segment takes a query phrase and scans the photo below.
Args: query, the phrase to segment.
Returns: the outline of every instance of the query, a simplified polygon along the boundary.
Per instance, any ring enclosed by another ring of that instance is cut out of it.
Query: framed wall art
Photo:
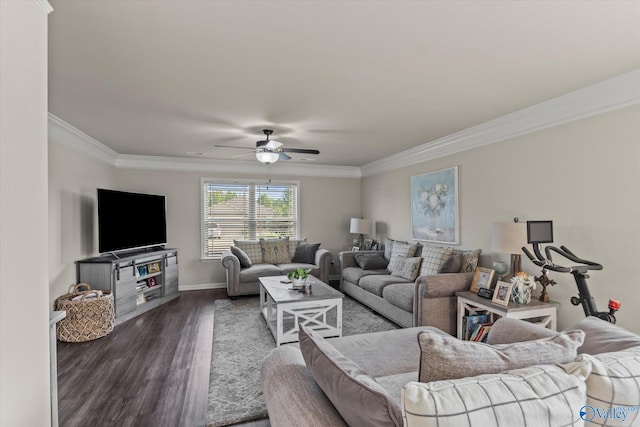
[[[411,213],[412,239],[440,243],[459,244],[458,189],[458,167],[449,168],[411,177]]]

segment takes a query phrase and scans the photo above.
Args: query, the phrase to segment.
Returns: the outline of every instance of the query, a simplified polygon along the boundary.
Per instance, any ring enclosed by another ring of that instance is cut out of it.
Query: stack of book
[[[464,334],[463,339],[466,340],[480,342],[485,342],[493,323],[489,321],[489,315],[485,314],[475,314],[475,315],[464,316]]]

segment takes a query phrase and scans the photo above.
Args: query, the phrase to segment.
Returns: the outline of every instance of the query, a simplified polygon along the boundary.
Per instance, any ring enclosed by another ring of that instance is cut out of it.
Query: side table
[[[557,326],[557,306],[560,304],[556,302],[542,302],[536,299],[532,299],[530,303],[525,305],[515,303],[510,301],[507,307],[492,302],[488,299],[480,297],[475,293],[470,291],[456,292],[457,300],[457,339],[463,339],[463,320],[465,316],[475,314],[482,312],[490,313],[493,317],[496,315],[502,317],[526,320],[538,318],[537,324],[551,329],[556,330]]]

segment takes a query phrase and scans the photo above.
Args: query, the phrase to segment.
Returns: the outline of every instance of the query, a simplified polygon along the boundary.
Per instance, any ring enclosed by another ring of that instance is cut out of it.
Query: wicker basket
[[[109,291],[104,291],[102,296],[94,298],[87,298],[87,296],[94,293],[88,284],[80,283],[74,287],[73,292],[59,297],[56,301],[56,310],[62,310],[66,311],[66,317],[56,324],[56,334],[58,340],[66,342],[83,342],[98,339],[108,334],[114,329],[115,319],[113,296]],[[71,299],[81,295],[80,299],[74,301]],[[84,291],[79,290],[84,287]]]

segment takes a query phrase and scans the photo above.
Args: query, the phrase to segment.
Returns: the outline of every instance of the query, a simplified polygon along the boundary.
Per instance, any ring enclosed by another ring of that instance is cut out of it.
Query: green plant
[[[297,269],[288,273],[287,272],[287,277],[289,280],[296,279],[305,279],[308,277],[308,273],[312,270],[305,270],[301,268],[297,268]]]

